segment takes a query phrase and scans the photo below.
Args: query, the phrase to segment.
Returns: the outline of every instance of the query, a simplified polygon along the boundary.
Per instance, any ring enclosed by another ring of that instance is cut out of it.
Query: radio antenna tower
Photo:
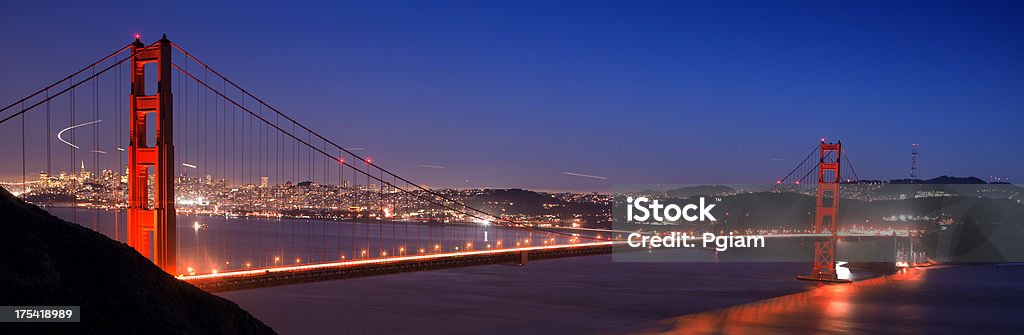
[[[912,159],[912,163],[910,171],[910,176],[908,176],[912,179],[918,177],[917,168],[918,148],[919,144],[912,144],[912,150],[911,155]]]

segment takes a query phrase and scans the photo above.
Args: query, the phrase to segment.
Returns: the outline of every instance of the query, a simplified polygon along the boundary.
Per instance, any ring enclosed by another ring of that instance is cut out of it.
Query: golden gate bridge
[[[61,202],[72,208],[89,207],[113,210],[113,228],[106,228],[94,210],[92,227],[128,244],[168,273],[213,290],[364,275],[386,271],[404,271],[509,261],[525,262],[528,257],[554,257],[609,252],[619,241],[611,231],[541,227],[472,206],[452,195],[417,184],[340,145],[275,108],[165,37],[149,45],[138,39],[95,62],[1,109],[0,122],[20,134],[21,171],[20,196],[27,198],[48,187],[51,194],[33,198],[33,202],[45,206]],[[835,267],[840,183],[858,179],[841,144],[821,141],[803,161],[773,187],[772,192],[790,192],[816,188],[816,212],[811,236],[825,237],[815,243],[815,256],[808,280],[837,281]],[[216,260],[194,254],[182,259],[183,235],[194,229],[197,250],[202,220],[217,220],[229,226],[232,216],[267,218],[268,224],[235,223],[231,235],[211,228]],[[277,221],[283,212],[297,213],[296,217],[350,218],[351,225],[318,224],[284,224]],[[106,186],[80,177],[88,160],[92,171],[105,171],[99,178],[119,179],[119,171],[127,167],[125,176]],[[222,188],[215,203],[201,197],[214,187]],[[333,128],[338,132],[350,127],[381,127],[385,126],[352,124]],[[245,247],[233,233],[257,242]],[[28,180],[29,171],[42,171],[36,180]],[[414,203],[429,205],[430,210],[415,209]],[[214,264],[197,270],[202,262]],[[80,223],[73,209],[71,220]],[[321,213],[326,206],[333,214]]]

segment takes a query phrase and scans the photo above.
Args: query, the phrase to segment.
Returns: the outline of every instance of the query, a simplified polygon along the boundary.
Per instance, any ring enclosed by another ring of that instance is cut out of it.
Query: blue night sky
[[[148,43],[165,34],[249,90],[344,146],[361,147],[381,166],[433,186],[480,187],[520,187],[545,190],[610,190],[610,185],[646,183],[771,183],[789,171],[822,138],[842,140],[861,177],[884,179],[905,177],[910,166],[910,143],[920,143],[920,175],[928,178],[940,175],[1005,176],[1018,183],[1024,180],[1021,127],[1024,99],[1024,3],[1017,1],[853,1],[848,3],[801,1],[710,2],[656,1],[381,1],[293,4],[285,2],[227,4],[177,1],[108,4],[17,1],[5,4],[0,16],[0,38],[4,48],[0,70],[0,104],[5,105],[126,44],[136,32]],[[601,176],[607,179],[572,176],[562,172]]]

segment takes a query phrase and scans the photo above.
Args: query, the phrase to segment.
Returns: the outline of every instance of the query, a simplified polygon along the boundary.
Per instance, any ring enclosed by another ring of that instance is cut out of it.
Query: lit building
[[[40,172],[39,175],[39,185],[43,187],[49,187],[49,179],[50,181],[49,174],[46,172]]]
[[[81,162],[81,167],[79,175],[80,180],[83,181],[90,179],[92,175],[91,172],[87,171],[85,167],[84,161]]]

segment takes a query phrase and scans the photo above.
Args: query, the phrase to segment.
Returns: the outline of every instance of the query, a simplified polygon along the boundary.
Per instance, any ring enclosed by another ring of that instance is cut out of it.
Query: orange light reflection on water
[[[844,333],[855,332],[852,322],[856,317],[860,308],[873,308],[866,304],[858,304],[855,299],[859,292],[870,289],[876,289],[897,284],[904,285],[915,285],[922,281],[925,269],[904,269],[891,275],[873,278],[848,284],[821,284],[807,291],[778,297],[752,303],[687,315],[667,320],[668,330],[649,331],[644,333],[689,334],[756,334],[770,333],[789,334],[794,332],[805,333]]]

